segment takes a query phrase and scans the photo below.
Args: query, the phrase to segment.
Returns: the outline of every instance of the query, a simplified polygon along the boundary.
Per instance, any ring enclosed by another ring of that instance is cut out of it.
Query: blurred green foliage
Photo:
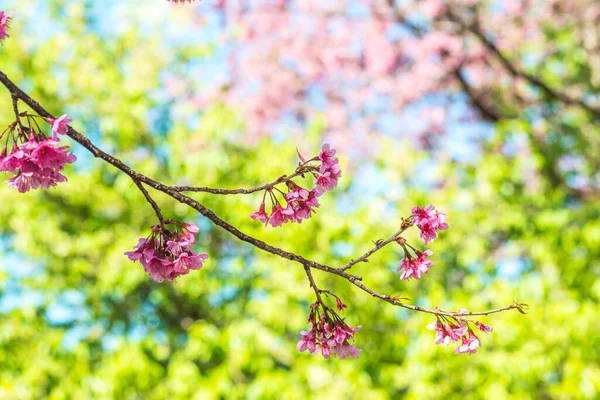
[[[361,196],[361,187],[353,182],[361,166],[340,154],[344,175],[337,190],[324,196],[318,214],[301,225],[270,229],[246,217],[259,206],[261,195],[218,197],[200,194],[194,196],[240,230],[285,249],[336,267],[372,247],[371,241],[390,236],[413,205],[433,203],[450,214],[451,229],[432,245],[434,267],[422,281],[401,282],[396,271],[401,252],[392,245],[353,269],[368,285],[386,294],[402,294],[421,306],[477,310],[510,304],[515,298],[531,306],[527,317],[512,311],[483,319],[495,328],[493,334],[482,338],[483,347],[475,356],[452,355],[452,349],[433,345],[433,334],[424,328],[433,318],[378,302],[338,278],[315,272],[319,284],[339,295],[348,305],[347,322],[364,325],[356,340],[363,353],[358,360],[328,360],[295,351],[300,329],[305,329],[312,294],[301,267],[241,243],[166,196],[153,192],[165,215],[201,225],[198,249],[211,254],[205,268],[177,281],[158,284],[123,256],[155,222],[153,211],[126,176],[77,150],[80,161],[66,170],[70,181],[49,192],[40,190],[23,195],[0,185],[0,232],[5,242],[0,275],[0,296],[16,290],[37,294],[40,301],[24,302],[0,313],[0,399],[294,399],[298,398],[375,399],[401,398],[591,399],[600,397],[600,325],[598,317],[600,294],[600,205],[597,198],[573,199],[568,192],[537,172],[571,150],[558,145],[547,149],[548,155],[520,151],[510,157],[498,150],[509,141],[530,134],[532,123],[526,115],[499,124],[476,163],[458,162],[445,157],[436,159],[435,175],[444,185],[422,189],[418,167],[431,156],[391,138],[383,138],[375,169],[388,188],[383,192]],[[206,108],[197,127],[167,115],[160,119],[167,127],[159,133],[147,113],[165,106],[150,94],[161,85],[160,73],[189,52],[170,50],[157,57],[158,38],[131,30],[109,39],[89,32],[83,11],[75,4],[68,8],[69,25],[40,48],[32,48],[16,23],[1,51],[0,68],[55,114],[67,112],[74,117],[73,125],[137,170],[166,183],[241,188],[261,184],[294,169],[297,145],[305,154],[317,153],[322,128],[315,120],[302,143],[261,141],[251,146],[239,145],[245,122],[217,103]],[[562,115],[560,134],[572,133],[580,148],[587,150],[585,131],[592,123],[586,114]],[[500,274],[499,259],[524,260],[520,274]],[[0,97],[0,121],[13,121],[8,92]],[[585,68],[574,60],[572,67],[584,74]],[[69,312],[57,319],[57,307]],[[414,231],[408,238],[418,244]]]

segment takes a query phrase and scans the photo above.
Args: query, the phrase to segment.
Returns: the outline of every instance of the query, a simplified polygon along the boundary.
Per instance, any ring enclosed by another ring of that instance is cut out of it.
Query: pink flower
[[[46,141],[38,143],[30,154],[30,159],[35,162],[41,168],[49,168],[57,170],[61,170],[66,163],[73,163],[76,159],[75,155],[64,151],[68,149],[68,146],[56,147],[56,142],[52,140],[46,140]]]
[[[432,218],[435,212],[435,207],[431,204],[424,209],[417,206],[413,207],[411,216],[413,220],[413,224],[419,225],[423,222],[429,221],[430,218]]]
[[[36,189],[40,187],[41,183],[39,178],[37,174],[29,173],[26,174],[20,173],[15,176],[7,181],[9,188],[18,190],[20,193],[24,193],[32,189]]]
[[[57,183],[63,182],[68,179],[60,173],[65,164],[74,162],[77,158],[71,153],[65,152],[69,147],[57,147],[58,142],[50,139],[39,141],[33,136],[28,141],[17,146],[14,146],[10,154],[6,156],[6,148],[4,148],[0,157],[0,171],[11,172],[15,174],[11,179],[7,180],[10,188],[16,189],[22,193],[41,187],[46,188],[55,187]]]
[[[336,298],[336,303],[337,311],[341,311],[345,308],[347,308],[347,304],[346,306],[339,298]]]
[[[331,353],[331,349],[327,343],[322,343],[317,346],[317,351],[319,351],[320,349],[322,356],[326,359],[328,359],[330,357]]]
[[[10,36],[6,33],[10,25],[11,19],[11,17],[14,12],[15,11],[10,11],[5,13],[4,11],[0,11],[0,42]]]
[[[165,259],[154,256],[152,258],[141,261],[142,264],[145,270],[149,275],[153,277],[156,282],[161,283],[166,279],[170,280],[173,269],[173,263],[167,259]]]
[[[315,211],[312,207],[319,207],[318,199],[314,190],[309,191],[297,185],[291,181],[288,181],[288,186],[291,190],[285,196],[287,203],[287,207],[281,211],[286,221],[283,222],[294,222],[301,223],[303,219],[309,219]]]
[[[143,251],[145,247],[147,241],[148,240],[144,238],[140,238],[138,243],[139,244],[134,247],[134,251],[128,252],[123,253],[128,256],[130,260],[135,261],[141,259],[143,256]]]
[[[191,234],[195,235],[196,234],[199,232],[199,227],[191,223],[179,222],[179,224],[186,235]]]
[[[68,128],[67,124],[73,120],[71,118],[67,118],[67,114],[63,114],[63,115],[56,119],[49,118],[48,120],[52,125],[52,131],[53,135],[52,138],[55,139],[57,138],[56,134],[65,134],[68,132]]]
[[[465,322],[460,325],[445,323],[441,323],[438,319],[435,323],[429,324],[426,327],[427,329],[432,330],[436,330],[436,337],[434,341],[435,344],[443,343],[446,347],[450,342],[455,342],[465,335],[466,335],[468,330]]]
[[[423,273],[428,273],[428,270],[431,266],[431,261],[427,257],[433,254],[431,250],[427,250],[424,252],[417,252],[417,259],[413,258],[407,257],[401,260],[401,264],[398,268],[398,271],[404,269],[399,279],[407,280],[413,277],[417,279],[420,279]]]
[[[134,262],[139,261],[142,265],[147,273],[155,279],[159,283],[165,280],[173,280],[179,276],[187,274],[192,270],[198,270],[202,268],[203,262],[208,259],[208,254],[196,254],[189,246],[196,241],[193,232],[197,232],[200,230],[194,225],[170,220],[165,222],[165,225],[172,224],[176,224],[183,228],[184,234],[168,230],[163,231],[159,226],[153,226],[150,239],[140,238],[138,244],[134,247],[134,251],[124,253],[128,258]],[[170,238],[174,240],[166,240]]]
[[[426,245],[434,240],[438,237],[437,231],[448,229],[447,218],[447,214],[445,213],[436,211],[434,206],[430,204],[427,208],[413,207],[411,215],[412,223],[418,227],[421,231],[420,236],[423,238]]]
[[[250,214],[250,218],[255,219],[253,220],[258,220],[266,224],[268,222],[269,218],[268,214],[265,211],[265,204],[263,201],[260,206],[259,211]]]
[[[323,163],[320,168],[319,173],[317,176],[316,184],[324,190],[333,190],[337,185],[338,180],[341,175],[342,174],[338,163],[329,165]]]
[[[301,330],[301,338],[297,345],[298,350],[302,352],[307,349],[312,353],[316,353],[320,351],[323,358],[328,358],[333,355],[338,355],[341,359],[349,357],[358,357],[361,350],[348,342],[353,339],[355,334],[363,326],[357,326],[355,329],[349,326],[336,314],[334,310],[328,308],[327,317],[324,312],[320,314],[317,321],[315,317],[320,306],[317,302],[311,306],[311,312],[308,321],[312,326],[310,333]]]
[[[287,217],[282,213],[284,209],[282,207],[278,202],[273,208],[271,216],[270,216],[268,221],[271,225],[273,227],[278,227],[282,225],[286,220]]]
[[[446,223],[447,219],[447,214],[442,212],[438,212],[436,211],[435,215],[430,218],[430,223],[438,230],[444,230],[448,229],[449,225]]]
[[[314,331],[311,330],[310,334],[305,331],[301,331],[301,335],[302,337],[300,341],[299,341],[297,345],[297,349],[301,352],[303,352],[308,349],[310,353],[315,353],[316,351],[316,347],[315,336]]]
[[[199,227],[193,224],[183,222],[179,222],[179,225],[182,229],[184,233],[184,236],[179,240],[188,242],[188,246],[190,244],[195,244],[196,242],[195,236],[199,231]]]
[[[7,172],[12,172],[20,166],[24,159],[28,159],[27,158],[26,154],[16,146],[14,146],[10,154],[6,155],[6,147],[4,148],[1,156],[0,157],[0,171]]]
[[[184,236],[182,236],[179,241],[167,241],[167,250],[172,254],[175,256],[179,256],[182,252],[185,252],[186,247],[190,245],[190,244],[187,240],[186,241]]]
[[[353,345],[348,345],[336,346],[334,349],[334,353],[340,357],[340,359],[351,358],[358,358],[362,349],[357,349],[355,344],[351,344]]]
[[[318,157],[322,162],[323,164],[330,165],[337,164],[339,159],[335,158],[336,150],[334,149],[330,149],[330,145],[329,144],[325,144],[322,146],[322,150]]]
[[[191,270],[198,270],[202,268],[202,262],[208,258],[208,254],[196,254],[194,255],[183,252],[179,256],[174,263],[174,271],[180,274],[187,274]]]
[[[490,326],[485,325],[482,323],[478,321],[475,321],[475,324],[478,329],[486,333],[491,333],[493,330],[494,329]]]
[[[461,353],[465,353],[476,354],[476,348],[481,347],[481,343],[478,337],[471,331],[468,340],[466,336],[462,336],[462,345],[455,349],[454,353],[457,354]]]

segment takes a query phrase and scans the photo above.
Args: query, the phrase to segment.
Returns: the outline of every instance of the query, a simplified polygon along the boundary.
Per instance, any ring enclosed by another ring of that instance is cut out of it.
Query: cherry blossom
[[[445,230],[449,228],[447,221],[447,214],[445,213],[436,211],[435,207],[431,204],[424,209],[416,206],[412,209],[411,219],[414,225],[416,225],[421,231],[420,235],[426,245],[428,244],[437,238],[439,230]]]
[[[259,211],[250,214],[250,218],[255,219],[253,220],[258,220],[266,224],[268,222],[269,218],[269,217],[265,211],[265,205],[264,201],[263,201],[260,206]]]
[[[327,191],[335,188],[341,175],[338,159],[335,157],[336,151],[327,143],[322,146],[321,152],[315,157],[308,159],[304,157],[298,152],[301,163],[298,167],[301,172],[312,175],[315,179],[315,186],[311,190],[302,187],[290,179],[285,183],[289,192],[285,193],[275,187],[270,187],[265,190],[265,194],[257,212],[250,213],[250,218],[260,221],[273,227],[278,227],[288,223],[299,223],[315,214],[319,204],[318,198]],[[268,193],[272,206],[270,215],[266,212],[265,198]],[[286,206],[282,206],[277,195],[282,193]]]
[[[475,321],[475,324],[478,329],[486,333],[491,333],[493,330],[494,329],[490,326],[485,325],[482,323],[478,321]]]
[[[435,323],[427,325],[427,329],[436,331],[435,344],[442,344],[446,346],[450,343],[454,343],[460,340],[462,344],[454,350],[454,354],[464,353],[475,354],[477,348],[481,346],[481,342],[470,327],[472,322],[477,328],[487,333],[491,332],[492,328],[483,324],[478,321],[470,321],[459,314],[467,314],[467,310],[461,309],[458,314],[453,317],[438,317]],[[450,321],[451,318],[454,322]]]
[[[347,305],[342,302],[341,299],[340,299],[336,297],[336,307],[338,312],[343,311],[343,309],[347,308]]]
[[[354,338],[355,333],[363,326],[358,326],[354,328],[349,326],[337,315],[333,309],[319,305],[318,303],[311,304],[311,312],[309,316],[308,321],[312,326],[311,332],[301,331],[301,338],[297,345],[297,349],[302,352],[306,350],[314,354],[320,353],[326,359],[332,356],[338,356],[342,359],[347,358],[355,358],[359,357],[361,350],[356,348],[356,344],[349,344]]]
[[[428,270],[431,266],[431,261],[427,257],[431,256],[434,253],[430,250],[426,250],[425,252],[416,252],[418,257],[413,258],[408,255],[403,259],[402,259],[397,271],[404,270],[401,275],[399,279],[407,280],[413,278],[420,279],[423,273],[428,273]]]
[[[10,25],[12,15],[13,15],[14,11],[10,11],[6,12],[0,10],[0,42],[3,42],[2,41],[10,36],[7,32]]]
[[[14,173],[14,177],[7,180],[9,187],[17,190],[22,193],[41,187],[47,189],[67,180],[65,176],[60,173],[64,168],[65,164],[73,163],[76,159],[75,155],[66,151],[69,146],[58,146],[58,141],[51,139],[41,139],[32,134],[27,142],[21,144],[13,147],[9,155],[5,146],[0,156],[0,171]]]
[[[469,337],[464,336],[460,339],[462,339],[462,345],[455,349],[454,354],[464,353],[468,353],[472,354],[476,353],[476,348],[480,347],[481,343],[478,337],[471,331],[469,333]]]
[[[175,225],[175,232],[164,228],[164,230],[157,226],[152,227],[152,235],[148,238],[140,238],[133,251],[123,253],[131,260],[135,262],[139,261],[150,276],[159,283],[165,280],[173,280],[179,276],[188,274],[192,270],[200,270],[203,266],[203,262],[208,259],[208,254],[198,254],[192,250],[189,246],[195,242],[194,234],[199,232],[199,228],[195,225],[183,222],[169,220],[171,224]],[[178,232],[178,228],[181,229],[182,233]],[[193,240],[190,240],[190,235]]]
[[[426,326],[427,329],[436,331],[435,344],[442,344],[445,346],[452,342],[453,343],[457,341],[462,337],[467,334],[467,328],[466,323],[457,324],[451,323],[443,323],[438,320],[434,323],[430,324]]]
[[[67,114],[64,114],[58,118],[55,119],[51,118],[47,118],[48,122],[52,124],[52,127],[53,139],[56,139],[56,135],[59,134],[65,135],[68,131],[68,127],[67,124],[73,120],[71,118],[67,118]]]

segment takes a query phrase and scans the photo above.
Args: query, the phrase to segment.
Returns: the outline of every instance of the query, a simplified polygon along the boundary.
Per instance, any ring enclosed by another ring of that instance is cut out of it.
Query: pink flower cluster
[[[35,135],[31,135],[28,141],[19,145],[13,146],[12,150],[8,155],[6,146],[0,154],[0,171],[15,173],[14,177],[7,180],[9,187],[16,189],[23,194],[31,189],[55,187],[57,183],[67,181],[66,177],[59,172],[63,170],[65,164],[74,162],[77,158],[72,153],[66,152],[67,146],[58,146],[58,140],[50,139],[39,140]]]
[[[446,346],[450,343],[461,341],[461,345],[454,350],[455,354],[462,353],[468,353],[472,354],[476,353],[476,349],[481,346],[481,342],[472,329],[469,324],[473,322],[478,329],[486,333],[490,333],[493,329],[489,326],[485,325],[478,321],[469,321],[463,318],[460,318],[452,322],[444,317],[445,321],[440,320],[440,318],[434,323],[427,325],[427,329],[436,331],[435,344],[442,344]]]
[[[159,283],[165,280],[172,280],[181,275],[186,275],[192,270],[198,270],[202,268],[203,262],[208,258],[208,254],[197,254],[189,247],[196,242],[195,234],[199,232],[199,228],[195,225],[177,221],[169,220],[164,223],[171,223],[175,225],[175,231],[163,230],[158,226],[152,226],[152,233],[149,238],[140,238],[138,245],[134,246],[134,251],[124,253],[133,261],[139,261],[143,266],[145,271]]]
[[[47,189],[68,180],[61,172],[66,164],[76,161],[75,155],[66,151],[69,146],[59,146],[59,140],[56,133],[64,134],[67,130],[66,123],[72,121],[64,115],[57,119],[45,119],[52,124],[52,137],[48,138],[42,133],[30,128],[26,131],[17,120],[9,126],[9,138],[7,142],[13,144],[9,153],[8,143],[0,152],[0,172],[7,172],[14,173],[13,178],[7,180],[10,187],[22,193],[42,187]],[[0,22],[7,16],[0,14]]]
[[[266,190],[265,195],[268,193],[272,203],[271,214],[269,215],[266,211],[264,198],[260,206],[258,211],[250,214],[251,218],[272,226],[277,227],[289,222],[301,223],[302,220],[310,218],[315,211],[315,208],[319,207],[318,197],[322,195],[325,191],[334,189],[341,174],[338,160],[335,156],[335,150],[330,148],[326,143],[322,148],[321,154],[307,161],[301,155],[300,157],[303,162],[299,167],[313,174],[316,179],[316,186],[310,190],[301,187],[292,181],[287,181],[288,192],[284,194],[277,189],[272,187]],[[287,207],[283,207],[277,198],[274,189],[282,193]],[[312,166],[308,164],[313,161],[321,162],[320,166]]]
[[[13,11],[5,12],[0,10],[0,42],[5,39],[9,37],[9,36],[7,32],[10,25],[11,19],[11,17],[13,13]]]
[[[425,245],[426,245],[436,239],[438,235],[437,231],[448,229],[447,218],[447,214],[445,213],[436,211],[434,206],[430,204],[427,208],[413,207],[411,216],[413,224],[417,226],[421,231],[420,235],[424,240]]]
[[[423,273],[427,273],[432,264],[428,257],[434,253],[430,250],[426,250],[425,252],[414,251],[418,257],[414,258],[407,253],[405,257],[401,261],[398,271],[404,269],[399,279],[407,280],[412,277],[418,279],[420,279]]]
[[[332,356],[338,356],[342,359],[349,358],[358,358],[362,350],[356,348],[356,344],[350,344],[349,341],[353,339],[354,335],[362,326],[358,326],[355,328],[348,326],[333,310],[329,308],[323,313],[318,313],[318,306],[315,302],[311,307],[312,309],[308,321],[313,326],[309,332],[301,331],[301,338],[297,345],[297,349],[301,352],[307,350],[311,353],[315,354],[320,352],[323,357],[327,359]]]
[[[338,160],[335,156],[336,150],[330,148],[329,144],[324,144],[318,158],[322,163],[319,169],[319,172],[316,176],[317,190],[324,192],[327,190],[333,190],[337,185],[338,180],[341,176],[341,172]]]

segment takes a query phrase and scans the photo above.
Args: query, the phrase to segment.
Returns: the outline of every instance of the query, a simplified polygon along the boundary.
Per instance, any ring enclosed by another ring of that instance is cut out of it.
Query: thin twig
[[[11,92],[11,96],[13,108],[17,123],[23,134],[25,133],[25,129],[23,125],[19,114],[17,101],[18,103],[18,97],[14,95]]]
[[[317,286],[314,280],[312,273],[308,264],[305,264],[304,267],[305,272],[308,278],[310,285],[313,289],[315,293],[317,301],[322,307],[327,316],[327,312],[328,308],[324,303],[321,297],[321,291]]]
[[[151,205],[154,210],[157,217],[162,231],[166,231],[165,225],[164,218],[158,205],[152,198],[139,180],[135,178],[132,178],[133,181],[142,193],[146,199]]]
[[[356,264],[363,261],[367,260],[368,257],[390,243],[395,241],[410,225],[401,228],[397,231],[389,238],[385,241],[377,242],[374,248],[369,251],[358,258],[352,260],[343,266],[339,268],[342,272],[350,268]]]
[[[280,177],[274,181],[263,185],[258,187],[247,189],[242,188],[238,189],[224,189],[204,187],[184,186],[173,186],[172,189],[178,192],[205,192],[213,194],[221,195],[244,194],[249,194],[257,192],[271,188],[278,184],[290,181],[291,179],[303,174],[302,170],[301,172],[295,172],[290,175],[284,175]]]

